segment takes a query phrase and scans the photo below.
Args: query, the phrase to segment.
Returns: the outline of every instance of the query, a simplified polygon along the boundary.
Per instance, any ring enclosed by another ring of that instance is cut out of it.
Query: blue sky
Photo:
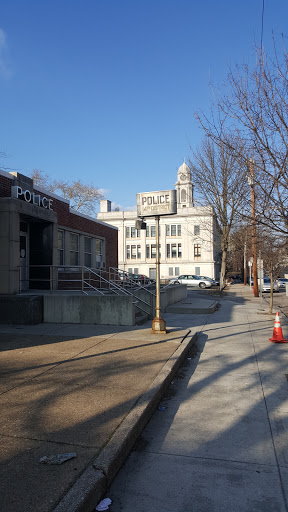
[[[209,83],[221,84],[226,76],[228,65],[254,61],[254,42],[260,42],[263,0],[217,0],[102,0],[3,0],[0,12],[0,150],[8,156],[0,161],[0,168],[6,167],[27,175],[34,169],[42,170],[52,178],[71,180],[81,178],[83,182],[104,189],[106,198],[125,209],[136,205],[136,192],[170,189],[174,187],[177,169],[190,154],[190,146],[195,147],[203,136],[193,113],[198,110],[208,111],[211,99]],[[266,51],[271,48],[272,29],[278,38],[282,32],[288,36],[288,2],[284,0],[265,0],[263,41]]]

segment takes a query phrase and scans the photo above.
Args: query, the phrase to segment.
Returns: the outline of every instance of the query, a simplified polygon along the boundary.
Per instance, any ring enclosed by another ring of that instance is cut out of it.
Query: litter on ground
[[[113,501],[109,498],[106,498],[99,502],[99,503],[96,507],[95,511],[101,511],[108,510],[109,507],[112,502]]]
[[[49,456],[44,456],[41,458],[40,459],[40,463],[51,465],[57,465],[61,464],[66,461],[76,457],[76,453],[66,453],[64,454],[60,454]]]

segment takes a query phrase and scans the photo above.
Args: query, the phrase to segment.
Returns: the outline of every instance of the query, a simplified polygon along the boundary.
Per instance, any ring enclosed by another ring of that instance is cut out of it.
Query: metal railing
[[[109,277],[113,282],[117,282],[127,289],[128,288],[145,289],[149,293],[155,296],[155,293],[152,291],[151,286],[155,286],[156,281],[155,280],[141,274],[133,274],[128,272],[124,270],[113,267],[109,267]]]
[[[116,269],[111,267],[108,271],[89,268],[85,266],[49,265],[33,265],[25,266],[21,265],[19,274],[20,284],[19,290],[22,292],[35,290],[52,293],[58,292],[81,293],[86,295],[95,294],[104,296],[108,294],[125,295],[133,296],[136,307],[145,313],[152,314],[152,304],[135,294],[139,289],[145,289],[149,294],[154,295],[151,290],[129,278],[121,279]]]

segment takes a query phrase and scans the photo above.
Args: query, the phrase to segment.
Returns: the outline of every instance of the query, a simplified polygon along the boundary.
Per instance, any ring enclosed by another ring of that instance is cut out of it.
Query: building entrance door
[[[28,237],[28,233],[24,232],[20,232],[20,292],[25,291],[29,289],[29,256],[28,252],[29,250]]]

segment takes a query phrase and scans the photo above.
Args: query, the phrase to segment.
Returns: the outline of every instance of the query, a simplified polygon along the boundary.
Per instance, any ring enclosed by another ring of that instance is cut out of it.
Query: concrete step
[[[196,299],[185,299],[183,300],[168,306],[166,309],[166,313],[187,314],[210,314],[214,312],[220,305],[219,301],[215,300],[211,300],[195,298]]]

